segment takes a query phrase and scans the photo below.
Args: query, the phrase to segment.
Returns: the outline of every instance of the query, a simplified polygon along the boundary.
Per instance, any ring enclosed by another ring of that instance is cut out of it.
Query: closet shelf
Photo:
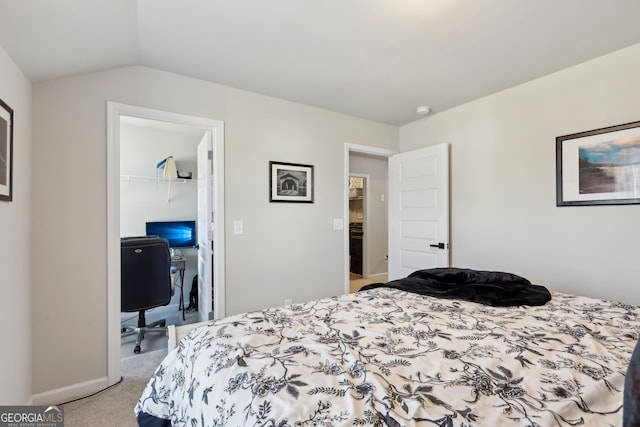
[[[173,183],[196,184],[198,179],[167,178],[163,177],[144,176],[129,175],[120,175],[121,181],[146,182],[158,183],[161,182]]]
[[[171,203],[171,199],[172,185],[177,184],[197,184],[197,180],[191,179],[171,178],[146,176],[126,175],[120,175],[121,182],[138,182],[157,183],[155,184],[163,183],[167,183],[167,203]]]

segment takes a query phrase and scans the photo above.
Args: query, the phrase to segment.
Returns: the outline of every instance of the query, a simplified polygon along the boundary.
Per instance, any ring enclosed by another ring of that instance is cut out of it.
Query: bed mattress
[[[388,288],[378,288],[352,294],[226,317],[193,330],[164,360],[148,383],[136,407],[138,418],[176,426],[468,426],[620,426],[622,421],[622,401],[625,373],[640,330],[640,307],[631,305],[553,292],[551,301],[541,306],[496,307],[461,300],[436,298]]]

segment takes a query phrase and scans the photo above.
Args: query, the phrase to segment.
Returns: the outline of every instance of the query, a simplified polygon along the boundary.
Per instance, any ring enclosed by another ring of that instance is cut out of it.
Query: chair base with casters
[[[135,346],[133,352],[138,355],[141,351],[141,343],[144,338],[145,333],[150,332],[155,333],[159,332],[167,334],[166,319],[162,319],[148,324],[146,322],[145,311],[139,311],[137,327],[126,326],[122,326],[121,331],[121,338],[132,335],[137,335]]]
[[[142,340],[146,332],[167,332],[165,319],[147,324],[144,311],[157,307],[168,305],[173,294],[173,289],[170,271],[171,258],[167,240],[152,236],[121,238],[121,312],[138,312],[138,322],[136,328],[123,326],[121,330],[121,337],[137,334],[134,353],[140,353]]]

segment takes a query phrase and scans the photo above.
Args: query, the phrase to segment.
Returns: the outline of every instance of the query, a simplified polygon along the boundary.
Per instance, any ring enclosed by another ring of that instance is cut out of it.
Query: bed
[[[458,269],[421,270],[402,280],[368,286],[357,293],[236,315],[194,326],[169,353],[149,381],[135,408],[139,424],[147,426],[496,426],[621,426],[625,374],[640,331],[640,306],[548,291],[514,274]]]

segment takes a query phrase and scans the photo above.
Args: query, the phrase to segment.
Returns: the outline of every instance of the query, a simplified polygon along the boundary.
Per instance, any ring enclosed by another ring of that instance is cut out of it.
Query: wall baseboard
[[[108,377],[103,377],[97,379],[76,384],[60,388],[42,393],[34,394],[31,399],[32,404],[37,405],[51,405],[60,404],[88,396],[104,389],[108,387]]]

